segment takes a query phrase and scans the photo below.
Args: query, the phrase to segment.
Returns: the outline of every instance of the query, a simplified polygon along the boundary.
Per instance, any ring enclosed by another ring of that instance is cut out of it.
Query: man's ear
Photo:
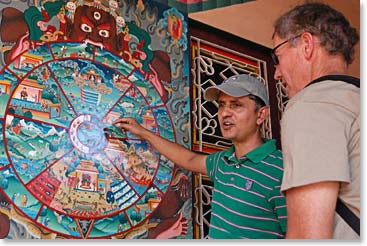
[[[260,108],[257,113],[257,122],[256,120],[257,125],[261,125],[265,120],[268,117],[269,113],[269,108],[268,106],[264,106]]]
[[[311,33],[306,32],[301,36],[303,43],[303,53],[307,60],[311,59],[312,56],[314,52],[315,45],[315,41],[316,41],[314,37]]]

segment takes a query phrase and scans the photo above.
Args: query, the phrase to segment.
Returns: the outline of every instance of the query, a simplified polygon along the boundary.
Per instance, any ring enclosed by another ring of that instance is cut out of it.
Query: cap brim
[[[232,86],[235,84],[233,83],[230,85],[226,84],[222,84],[218,86],[213,86],[206,89],[204,93],[204,99],[208,101],[212,101],[217,100],[220,93],[221,92],[234,97],[239,97],[246,96],[252,93],[242,88],[238,88],[237,86]]]
[[[207,88],[204,93],[204,99],[207,101],[213,101],[217,99],[218,98],[219,90],[215,87],[209,87],[211,88]]]

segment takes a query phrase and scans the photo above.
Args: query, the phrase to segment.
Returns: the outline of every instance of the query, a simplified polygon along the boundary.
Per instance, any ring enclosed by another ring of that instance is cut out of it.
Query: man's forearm
[[[157,151],[176,164],[188,170],[204,174],[208,174],[205,167],[205,163],[206,155],[196,153],[176,143],[170,141],[161,137],[150,131],[146,130],[142,137],[146,140],[157,149]]]

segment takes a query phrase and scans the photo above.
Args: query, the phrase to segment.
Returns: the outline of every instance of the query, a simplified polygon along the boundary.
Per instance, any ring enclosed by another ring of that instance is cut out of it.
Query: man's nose
[[[278,67],[279,66],[275,66],[274,79],[277,80],[281,80],[282,78],[281,73]]]
[[[231,110],[229,106],[221,106],[223,107],[219,110],[219,114],[223,117],[230,115],[231,115]]]

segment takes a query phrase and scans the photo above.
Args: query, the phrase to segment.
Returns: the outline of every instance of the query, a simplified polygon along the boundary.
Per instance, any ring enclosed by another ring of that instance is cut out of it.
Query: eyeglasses
[[[301,36],[303,34],[300,34],[295,36],[291,38],[290,38],[279,44],[271,50],[271,56],[274,63],[274,65],[278,65],[279,64],[279,60],[276,54],[275,53],[276,50],[280,47],[288,42],[297,38]]]

